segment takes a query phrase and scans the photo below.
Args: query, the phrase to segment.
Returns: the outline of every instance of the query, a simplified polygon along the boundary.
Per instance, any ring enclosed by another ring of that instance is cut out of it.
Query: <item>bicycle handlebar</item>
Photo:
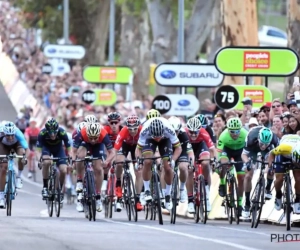
[[[122,164],[135,163],[138,161],[136,160],[130,160],[126,159],[123,161],[115,162],[114,161],[112,165],[114,166],[118,164]]]
[[[85,156],[87,157],[85,157],[82,159],[77,159],[72,162],[80,162],[87,161],[102,160],[104,163],[105,160],[103,156],[99,157]]]
[[[43,161],[49,160],[57,162],[56,161],[62,160],[66,160],[70,161],[71,160],[70,157],[57,157],[45,158],[41,157],[40,161],[42,162]]]
[[[223,163],[219,162],[217,162],[218,165],[214,168],[218,168],[229,165],[233,165],[243,163],[243,161],[236,161],[238,162],[234,161],[230,161],[230,162]]]
[[[18,158],[22,159],[26,157],[25,153],[24,155],[11,154],[7,154],[9,155],[0,155],[0,158],[3,158],[1,159],[5,158],[9,159],[10,158]]]

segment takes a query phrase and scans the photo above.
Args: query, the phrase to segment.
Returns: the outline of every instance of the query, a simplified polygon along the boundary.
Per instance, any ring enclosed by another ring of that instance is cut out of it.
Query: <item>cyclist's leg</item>
[[[265,196],[266,200],[268,200],[272,199],[271,187],[273,182],[274,177],[274,173],[270,171],[268,171],[267,174],[267,182],[265,190]],[[262,154],[262,157],[265,162],[268,162],[269,157],[269,153],[271,152],[266,153],[268,154]]]
[[[4,192],[6,181],[7,165],[8,167],[7,160],[5,159],[1,159],[0,164],[0,208],[5,208]],[[4,145],[0,142],[0,154],[3,155],[8,155],[10,151],[10,148]]]
[[[172,167],[169,163],[169,158],[172,154],[173,150],[172,149],[172,145],[169,139],[163,139],[159,142],[158,146],[159,152],[162,158],[163,159],[162,164],[164,171],[164,179],[166,184],[165,197],[166,204],[165,205],[166,209],[171,210],[173,205],[170,197],[172,187],[173,177],[174,176]]]
[[[251,207],[250,195],[252,188],[252,181],[254,170],[252,167],[251,170],[246,172],[245,174],[244,183],[245,201],[245,208],[243,212],[243,217],[249,217],[250,215],[250,205]],[[255,153],[250,152],[248,156],[248,157],[253,159],[255,161],[257,158],[257,154]]]
[[[23,159],[18,159],[18,172],[16,178],[16,188],[21,189],[23,186],[22,182],[21,177],[24,167],[27,163],[26,161],[25,163]],[[23,155],[27,152],[26,151],[18,142],[14,147],[15,152],[19,155]]]
[[[188,162],[180,162],[178,168],[179,166],[179,170],[180,188],[180,202],[182,203],[186,202],[188,197],[187,196],[187,192],[185,188],[188,176]],[[179,159],[179,160],[188,161],[187,151],[183,151],[180,156]]]
[[[294,209],[294,213],[299,214],[300,214],[300,170],[298,169],[294,170],[293,169],[293,174],[295,182],[295,194]]]
[[[51,164],[51,160],[45,160],[43,161],[42,162],[42,167],[43,185],[42,194],[43,198],[47,198],[48,196],[48,184],[49,172],[49,168]],[[41,155],[42,159],[48,159],[52,156],[51,155],[52,152],[50,148],[43,146],[42,149],[42,153]]]
[[[283,178],[285,171],[285,170],[284,166],[277,164],[276,163],[281,163],[290,161],[287,158],[280,155],[279,155],[275,157],[275,175],[276,178],[274,183],[274,187],[276,192],[275,203],[275,209],[279,211],[282,207],[282,189],[281,191],[283,184]]]
[[[57,164],[59,168],[59,178],[60,182],[61,192],[60,199],[61,197],[61,203],[63,203],[64,197],[63,187],[65,182],[67,171],[67,161],[64,159],[60,159],[57,163]],[[64,148],[61,146],[54,154],[53,152],[53,157],[61,158],[65,158],[66,156],[66,154]]]
[[[143,168],[142,170],[142,174],[144,186],[144,197],[141,197],[141,199],[142,205],[145,201],[149,201],[153,199],[152,198],[150,191],[150,181],[152,173],[151,172],[151,168],[153,161],[151,160],[144,160]],[[155,151],[157,147],[157,142],[151,139],[147,139],[145,145],[142,149],[142,154],[144,158],[154,157],[153,156]]]
[[[108,168],[103,169],[103,180],[101,188],[101,190],[103,194],[105,193],[107,189],[108,173],[110,168],[110,164],[106,167]],[[104,152],[103,156],[105,160],[106,159],[108,154],[106,147],[104,147]]]
[[[219,170],[220,181],[219,190],[219,195],[222,197],[224,197],[226,193],[226,181],[225,177],[227,168],[229,166],[223,166],[221,170]],[[222,152],[219,158],[221,164],[227,163],[229,162],[229,158],[231,158],[231,150],[229,148],[225,147],[224,147]]]
[[[79,212],[83,212],[83,204],[81,203],[82,197],[83,186],[84,168],[84,162],[77,162],[75,163],[76,167],[77,177],[76,189],[77,195],[77,199],[76,210]],[[82,159],[86,156],[87,152],[87,148],[89,148],[89,146],[85,143],[83,141],[77,151],[77,155],[78,159]]]
[[[117,164],[116,167],[116,194],[117,198],[116,209],[118,212],[122,211],[121,201],[122,195],[122,181],[121,181],[123,169],[123,164]],[[122,147],[117,153],[116,160],[116,162],[121,162],[125,160],[125,154],[126,156],[128,155],[128,151],[126,151],[126,147],[124,141]]]
[[[95,178],[96,198],[96,210],[99,212],[101,212],[103,208],[101,198],[101,190],[103,179],[103,163],[101,159],[93,161],[93,166]],[[92,156],[96,158],[101,157],[103,156],[104,152],[104,145],[103,143],[99,143],[92,146],[91,151]]]

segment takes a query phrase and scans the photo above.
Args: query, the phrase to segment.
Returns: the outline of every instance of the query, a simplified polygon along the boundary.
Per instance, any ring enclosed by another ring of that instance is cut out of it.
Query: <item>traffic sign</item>
[[[289,76],[294,74],[298,70],[299,64],[299,58],[296,52],[290,48],[282,47],[225,47],[220,49],[217,53],[215,57],[215,65],[218,71],[223,74],[226,75],[261,76]]]
[[[199,102],[197,98],[193,95],[189,94],[184,95],[176,94],[169,94],[167,95],[160,95],[155,97],[152,103],[152,107],[153,109],[157,109],[161,114],[169,115],[182,116],[190,116],[195,114],[199,109]]]
[[[47,63],[43,65],[42,68],[42,73],[49,74],[51,74],[53,70],[53,68],[51,64],[49,63]]]
[[[86,104],[90,104],[94,103],[96,99],[96,95],[94,91],[92,90],[87,90],[83,92],[82,97],[82,101],[86,103]]]
[[[162,63],[155,68],[154,75],[155,80],[160,86],[175,87],[216,87],[222,84],[224,78],[224,74],[219,73],[214,64],[185,63]]]
[[[109,84],[122,84],[126,85],[129,84],[132,79],[133,75],[133,72],[131,68],[124,66],[118,66],[114,67],[110,66],[103,66],[89,65],[91,66],[86,66],[83,70],[83,79],[88,82],[90,83]]]
[[[49,58],[53,58],[70,59],[79,60],[83,58],[84,57],[86,52],[84,47],[79,45],[61,45],[49,44],[45,46],[43,51],[45,56]]]
[[[235,107],[238,104],[239,100],[239,93],[236,89],[235,87],[229,85],[226,85],[222,86],[216,91],[215,96],[215,102],[220,109],[231,109]]]

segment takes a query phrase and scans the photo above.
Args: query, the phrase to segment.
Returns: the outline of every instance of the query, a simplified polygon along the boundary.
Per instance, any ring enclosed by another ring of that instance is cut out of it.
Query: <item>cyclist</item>
[[[114,145],[115,152],[117,155],[116,162],[124,161],[127,156],[130,152],[131,156],[131,159],[134,160],[136,159],[135,152],[140,133],[142,129],[139,118],[135,115],[131,115],[126,118],[125,123],[126,126],[123,127],[118,135]],[[122,210],[120,200],[122,197],[122,192],[121,181],[122,169],[123,165],[121,164],[116,166],[116,172],[117,179],[116,184],[116,194],[118,198],[116,205],[116,208],[118,212]],[[141,172],[135,170],[136,181],[135,183],[137,192],[136,196],[137,202],[137,210],[140,211],[144,208],[143,207],[140,202],[140,193],[142,189],[143,183]]]
[[[175,166],[175,162],[179,157],[182,151],[181,145],[179,141],[173,128],[167,119],[160,117],[156,118],[152,118],[146,121],[143,126],[142,130],[141,130],[135,153],[135,156],[140,158],[142,154],[146,158],[153,157],[157,147],[158,147],[160,155],[163,160],[164,173],[165,173],[164,179],[166,183],[165,200],[166,202],[165,207],[167,210],[171,210],[173,205],[170,196],[172,186],[173,176],[173,172],[172,168]],[[150,193],[150,186],[151,172],[152,160],[145,160],[142,172],[145,192],[143,198],[141,197],[143,201],[149,201],[153,199]],[[171,165],[171,167],[169,163],[169,158],[171,155]],[[172,155],[172,145],[175,149]]]
[[[98,158],[99,157],[103,157],[103,163],[101,159],[93,161],[93,167],[95,175],[96,195],[96,208],[98,212],[102,212],[101,191],[101,187],[103,179],[103,167],[110,163],[115,156],[112,144],[110,140],[106,131],[102,127],[99,123],[89,123],[81,129],[80,133],[78,133],[73,144],[73,147],[77,148],[77,157],[80,159],[85,159],[88,150],[94,158]],[[82,192],[83,188],[83,184],[82,182],[84,174],[84,162],[76,162],[77,175],[77,179],[76,192]],[[76,209],[80,212],[83,211],[83,207],[80,201],[79,203],[78,201]],[[104,144],[108,152],[108,155],[106,161],[104,158]]]
[[[202,126],[210,136],[213,143],[216,144],[216,136],[213,130],[209,125],[208,122],[208,118],[206,117],[202,114],[197,114],[199,115],[194,116],[198,118]]]
[[[50,118],[46,123],[44,128],[40,132],[38,136],[37,145],[37,149],[42,152],[42,156],[43,162],[41,162],[43,179],[43,184],[42,195],[43,199],[48,198],[48,185],[49,169],[51,164],[51,160],[46,160],[51,158],[51,156],[59,158],[66,158],[66,153],[64,149],[64,145],[66,147],[68,155],[71,156],[71,148],[69,140],[67,133],[64,129],[60,127],[58,123],[54,118]],[[67,163],[65,159],[60,159],[57,163],[59,170],[60,176],[59,174],[60,183],[61,187],[63,187],[67,170]],[[63,191],[61,194],[61,203],[63,203]]]
[[[269,167],[270,169],[275,158],[275,173],[276,178],[274,183],[275,191],[276,191],[275,208],[278,211],[282,209],[282,190],[281,190],[283,183],[283,176],[285,172],[285,167],[281,165],[276,165],[276,163],[281,163],[292,162],[293,165],[298,168],[300,167],[300,135],[284,135],[280,141],[279,145],[274,149],[270,151],[269,160]],[[295,169],[297,170],[293,170],[293,174],[295,181],[295,196],[293,212],[300,215],[300,169]]]
[[[25,155],[28,145],[24,136],[22,132],[16,127],[14,123],[7,121],[2,126],[3,131],[0,137],[0,155],[8,155],[12,149],[19,155]],[[6,180],[7,162],[1,161],[0,166],[1,166],[0,177],[0,208],[5,208],[4,193],[5,184]],[[19,159],[18,164],[18,168],[19,170],[16,179],[16,188],[20,189],[23,185],[22,183],[21,176],[23,169],[27,162],[22,159]]]
[[[28,157],[28,178],[31,178],[32,176],[32,172],[35,168],[35,166],[33,166],[33,160],[35,156],[36,158],[35,151],[35,150],[40,129],[36,126],[37,124],[36,120],[34,118],[30,118],[29,123],[29,127],[27,128],[26,129],[24,134],[26,139],[29,146]]]
[[[29,126],[28,120],[25,119],[25,115],[23,113],[19,113],[17,116],[17,118],[15,124],[21,131],[23,133],[25,133],[26,128]]]
[[[251,204],[250,199],[250,195],[252,187],[253,169],[251,169],[251,164],[250,157],[255,161],[259,152],[262,159],[267,159],[268,154],[271,150],[279,145],[279,139],[270,129],[263,126],[256,126],[251,129],[248,133],[243,151],[241,157],[244,163],[243,170],[247,170],[244,181],[245,201],[245,206],[242,213],[242,217],[250,217],[250,208]],[[271,187],[273,180],[273,176],[270,172],[267,175],[267,183],[265,193],[265,198],[269,201],[272,197],[271,191]]]
[[[188,119],[185,130],[187,133],[194,152],[195,158],[202,160],[206,159],[209,161],[203,161],[201,164],[205,181],[205,185],[207,202],[207,209],[208,213],[211,209],[211,206],[209,198],[210,196],[210,185],[211,181],[210,170],[210,162],[209,160],[213,161],[217,154],[215,147],[212,141],[210,136],[202,126],[199,119],[195,117]],[[187,184],[188,198],[188,210],[190,213],[194,213],[194,202],[193,204],[194,199],[193,192],[193,172],[189,172],[188,185]]]
[[[242,127],[242,123],[240,119],[236,117],[231,118],[227,121],[226,128],[221,134],[219,138],[217,149],[219,153],[218,159],[223,163],[229,162],[229,159],[233,159],[235,161],[242,161],[241,155],[245,145],[245,141],[247,136],[247,130]],[[239,217],[242,213],[242,203],[244,188],[244,179],[245,173],[242,169],[243,167],[243,163],[235,164],[235,169],[237,174],[238,184],[238,201]],[[220,174],[219,172],[220,177],[219,196],[224,197],[226,192],[225,179],[226,168],[224,167]]]
[[[179,118],[175,116],[171,116],[168,120],[174,129],[177,136],[181,144],[182,150],[181,154],[178,159],[179,160],[183,160],[188,161],[189,159],[193,159],[192,160],[191,164],[194,164],[194,156],[193,149],[188,136],[186,132],[182,126],[181,122]],[[183,203],[187,201],[188,197],[185,188],[188,176],[188,162],[180,162],[178,166],[179,167],[180,175],[179,174],[180,182],[180,202]]]

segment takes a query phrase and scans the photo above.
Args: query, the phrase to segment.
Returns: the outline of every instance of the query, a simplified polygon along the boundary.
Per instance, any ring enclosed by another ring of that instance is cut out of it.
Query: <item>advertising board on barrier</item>
[[[221,73],[225,75],[229,75],[258,76],[289,76],[293,74],[297,71],[299,64],[299,58],[296,52],[290,48],[276,47],[224,47],[218,51],[215,57],[215,63],[217,70]]]
[[[114,67],[110,66],[96,66],[92,65],[90,66],[86,66],[83,70],[83,79],[88,82],[92,83],[105,84],[121,84],[125,85],[129,84],[130,81],[133,76],[133,72],[131,68],[124,66],[118,66]]]
[[[186,63],[162,63],[155,68],[154,75],[155,80],[159,85],[167,87],[216,87],[222,84],[224,77],[216,68],[214,64]]]
[[[83,92],[82,97],[83,102],[97,106],[111,106],[115,104],[117,100],[117,96],[116,92],[110,89],[96,89],[92,90],[87,90]]]
[[[157,110],[162,114],[168,115],[183,116],[190,116],[195,114],[199,109],[199,102],[197,98],[193,95],[189,94],[184,95],[176,94],[170,94],[166,95],[159,95],[154,98],[152,102],[152,108]]]
[[[46,45],[43,51],[45,56],[49,58],[53,58],[70,59],[78,60],[82,59],[85,55],[86,52],[84,47],[79,45],[61,45],[50,44]]]

